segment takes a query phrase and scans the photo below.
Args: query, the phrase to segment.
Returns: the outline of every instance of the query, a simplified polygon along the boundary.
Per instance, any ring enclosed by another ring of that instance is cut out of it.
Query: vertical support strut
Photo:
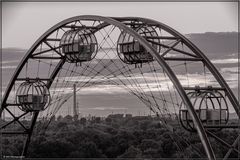
[[[31,121],[31,125],[28,131],[28,135],[23,149],[22,156],[26,157],[24,156],[26,156],[29,145],[33,131],[35,124],[36,123],[39,112],[39,111],[35,112],[34,111],[33,116]]]

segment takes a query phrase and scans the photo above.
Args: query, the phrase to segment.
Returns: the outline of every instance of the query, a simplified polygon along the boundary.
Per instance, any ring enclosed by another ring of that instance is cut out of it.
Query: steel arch
[[[222,87],[226,89],[229,98],[239,116],[239,104],[227,84],[222,77],[211,63],[201,51],[186,38],[182,35],[176,31],[162,23],[152,20],[143,18],[133,17],[124,17],[120,18],[112,17],[113,18],[107,17],[88,15],[83,16],[78,16],[67,19],[55,25],[43,34],[32,46],[28,51],[19,65],[10,81],[3,98],[2,104],[0,112],[2,116],[2,111],[6,108],[8,104],[6,102],[13,85],[22,69],[25,63],[31,56],[34,51],[39,45],[41,43],[50,35],[55,31],[60,28],[69,23],[78,20],[85,20],[102,21],[105,23],[98,25],[98,30],[105,27],[109,25],[113,25],[123,30],[138,40],[157,61],[165,71],[176,88],[182,99],[188,108],[196,126],[197,126],[197,130],[203,145],[206,153],[209,159],[216,159],[214,153],[210,144],[207,137],[206,133],[200,120],[195,112],[194,108],[185,91],[178,79],[170,67],[165,61],[163,57],[161,57],[147,41],[146,39],[142,37],[132,29],[127,26],[121,22],[125,20],[131,20],[135,19],[143,22],[148,24],[152,24],[160,27],[167,31],[173,35],[180,38],[186,45],[203,59],[212,73],[220,83]],[[53,81],[58,72],[61,67],[65,62],[65,60],[63,56],[61,61],[60,61],[50,77],[50,82],[49,80],[46,87],[50,88]],[[27,147],[31,137],[32,131],[38,115],[38,112],[36,112],[33,117],[31,126],[30,131],[28,135],[27,141],[24,148],[23,155],[25,155],[27,151]]]

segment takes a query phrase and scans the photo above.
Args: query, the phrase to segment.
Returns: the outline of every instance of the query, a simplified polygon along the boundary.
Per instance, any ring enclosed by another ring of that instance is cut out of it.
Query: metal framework
[[[106,17],[91,15],[84,15],[82,16],[78,16],[67,19],[57,24],[44,33],[32,46],[21,61],[9,83],[4,95],[0,111],[1,117],[4,110],[10,114],[14,119],[6,124],[0,125],[1,129],[5,129],[9,125],[15,122],[19,123],[24,128],[25,132],[12,132],[2,131],[1,134],[18,134],[27,135],[27,139],[23,151],[22,156],[26,156],[31,137],[39,112],[37,111],[33,113],[30,126],[25,126],[19,119],[29,112],[26,112],[19,116],[14,115],[9,108],[14,107],[18,107],[19,104],[13,104],[8,102],[9,96],[15,82],[18,81],[24,81],[27,79],[19,77],[20,72],[23,70],[25,65],[29,59],[59,59],[58,63],[49,77],[45,78],[37,78],[46,82],[47,88],[50,88],[54,79],[65,62],[67,62],[65,56],[57,50],[62,46],[53,47],[49,42],[61,40],[59,39],[50,38],[50,35],[57,30],[71,28],[80,29],[82,28],[90,30],[94,33],[110,25],[113,25],[131,36],[139,42],[153,57],[159,64],[172,82],[177,91],[188,110],[206,153],[207,157],[212,160],[216,159],[214,152],[207,136],[214,137],[224,145],[229,147],[229,150],[225,157],[227,159],[232,151],[240,152],[236,147],[239,136],[232,145],[224,141],[211,132],[206,130],[198,116],[190,99],[187,93],[188,90],[193,90],[193,88],[184,88],[170,66],[166,61],[200,61],[205,65],[215,78],[220,85],[219,90],[223,90],[226,94],[227,97],[234,108],[239,118],[240,116],[240,108],[238,100],[236,98],[226,82],[218,71],[206,56],[191,42],[185,37],[170,27],[157,21],[145,18],[133,17]],[[142,26],[143,25],[160,28],[172,36],[148,36],[143,34],[139,34],[133,27]],[[77,26],[73,26],[68,24],[78,21],[89,21],[94,23],[96,22],[100,22],[98,26],[93,25],[85,26],[87,25]],[[153,39],[173,40],[177,40],[172,46],[161,44]],[[178,43],[182,43],[190,49],[192,53],[175,48]],[[153,46],[152,44],[155,44],[167,49],[164,53],[160,55]],[[171,57],[165,56],[171,51],[175,51],[185,56],[183,57]],[[43,43],[49,47],[49,50],[41,51],[36,52],[37,48]],[[54,51],[59,56],[52,57],[44,56],[44,53],[49,51]]]

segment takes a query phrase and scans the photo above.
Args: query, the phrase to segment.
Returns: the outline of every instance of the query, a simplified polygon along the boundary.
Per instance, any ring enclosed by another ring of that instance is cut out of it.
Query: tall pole
[[[73,87],[73,116],[76,117],[78,116],[77,111],[77,106],[76,93],[76,85],[74,82]]]

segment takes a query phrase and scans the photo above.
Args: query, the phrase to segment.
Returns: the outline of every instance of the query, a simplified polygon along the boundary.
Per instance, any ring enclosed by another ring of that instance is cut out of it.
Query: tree
[[[121,156],[120,154],[119,158],[141,158],[142,157],[142,153],[140,149],[133,147],[135,146],[131,146],[125,151],[127,152],[124,152]]]
[[[146,149],[143,153],[143,157],[146,158],[159,158],[163,157],[162,155],[161,148],[159,149],[148,148],[150,149]]]
[[[100,123],[101,122],[101,118],[100,117],[96,117],[94,120],[95,123]]]
[[[155,141],[152,139],[146,139],[142,140],[142,143],[140,145],[141,150],[144,151],[150,149],[150,148],[155,149],[161,148],[161,143],[160,145]]]
[[[57,118],[57,120],[58,122],[62,120],[63,118],[63,116],[59,115]]]
[[[107,124],[110,124],[112,121],[112,119],[108,117],[105,119],[105,120]]]
[[[75,122],[78,121],[78,115],[74,115],[73,118],[74,123]]]
[[[81,118],[78,123],[82,125],[78,125],[77,122],[66,121],[59,116],[58,119],[62,119],[50,124],[44,135],[43,135],[35,130],[32,137],[32,140],[29,147],[29,157],[34,158],[40,157],[53,158],[68,158],[66,157],[76,158],[135,158],[139,157],[144,158],[183,158],[187,156],[191,158],[198,158],[204,156],[204,150],[200,140],[197,134],[187,132],[180,127],[174,127],[177,129],[174,133],[163,127],[159,128],[152,124],[158,120],[154,119],[150,120],[143,117],[123,119],[109,123],[101,121],[97,123],[90,124],[83,129],[83,125],[86,125],[87,121],[85,118]],[[23,147],[24,138],[20,136],[10,136],[3,139],[3,153],[6,155],[20,155]],[[233,143],[239,132],[231,129],[215,133],[220,137],[223,137],[227,139],[229,143]],[[222,158],[227,151],[226,147],[219,146],[219,143],[214,139],[210,139],[217,158]],[[42,122],[37,121],[37,126],[41,129]],[[236,153],[233,152],[230,156],[230,158],[237,157]],[[189,146],[185,140],[186,138],[191,144]],[[114,128],[113,124],[119,126]],[[146,124],[147,128],[144,128],[144,124]],[[180,135],[181,138],[175,135]]]
[[[73,117],[70,115],[68,115],[64,117],[64,121],[68,123],[72,122],[73,121]]]
[[[79,150],[78,148],[79,156],[78,154],[79,158],[103,158],[106,156],[102,155],[101,151],[100,151],[95,143],[91,141],[83,141],[83,142],[79,144]]]
[[[81,118],[80,120],[80,124],[84,126],[85,126],[87,121],[86,118]]]
[[[151,122],[150,120],[144,120],[140,122],[139,125],[140,129],[145,130],[149,129],[148,128],[148,125],[152,123]]]

